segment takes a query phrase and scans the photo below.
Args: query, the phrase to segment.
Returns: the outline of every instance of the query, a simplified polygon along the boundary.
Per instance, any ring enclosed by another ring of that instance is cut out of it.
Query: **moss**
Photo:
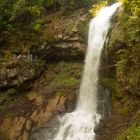
[[[69,62],[62,61],[56,65],[54,66],[56,66],[55,69],[55,70],[60,72],[63,73],[68,73],[69,75],[78,76],[80,75],[83,67],[83,65],[84,64],[80,63]]]
[[[112,104],[116,101],[117,101],[118,98],[116,94],[116,79],[114,78],[105,78],[105,77],[101,79],[101,85],[106,88],[111,92],[111,98]]]
[[[108,89],[112,92],[116,91],[115,90],[116,84],[115,86],[116,82],[115,79],[111,78],[102,78],[101,81],[102,85]]]
[[[63,96],[64,95],[63,92],[59,91],[58,90],[55,94],[55,96]]]
[[[83,39],[85,42],[85,44],[88,39],[87,37],[88,37],[89,23],[89,22],[92,17],[90,15],[86,15],[85,20],[80,22],[79,23],[78,27],[78,31],[80,35]]]
[[[53,65],[52,64],[51,69],[54,69],[55,73],[55,75],[51,83],[53,86],[60,87],[74,87],[78,85],[79,85],[81,77],[82,68],[82,64],[81,63],[65,62],[61,62],[56,65]]]
[[[52,83],[53,85],[58,86],[69,86],[67,87],[75,86],[79,84],[80,80],[75,78],[75,77],[68,75],[63,74],[65,75],[60,75],[55,78]]]
[[[45,20],[43,19],[39,19],[41,20],[37,20],[34,24],[33,27],[35,31],[39,31],[44,24],[45,26]]]
[[[121,132],[120,136],[119,136],[114,140],[139,140],[140,138],[140,126],[138,124],[134,123],[132,124],[131,125],[131,126],[122,133]]]

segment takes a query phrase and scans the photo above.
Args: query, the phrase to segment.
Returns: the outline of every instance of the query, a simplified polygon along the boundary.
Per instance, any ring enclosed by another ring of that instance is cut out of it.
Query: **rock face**
[[[0,62],[0,120],[0,140],[27,140],[32,132],[33,132],[44,126],[55,114],[60,114],[64,112],[71,112],[74,108],[79,87],[82,69],[82,65],[79,61],[83,60],[86,49],[86,44],[87,39],[85,39],[88,29],[87,20],[87,16],[89,16],[84,13],[84,9],[75,10],[68,16],[64,15],[63,9],[55,13],[51,13],[45,17],[46,23],[42,28],[41,34],[38,43],[33,45],[23,46],[22,51],[20,47],[10,47],[9,50],[0,50],[1,59]],[[67,61],[69,62],[62,62]]]
[[[52,13],[46,16],[46,24],[43,28],[42,26],[42,31],[41,36],[42,40],[40,44],[36,44],[31,47],[31,53],[37,56],[42,59],[50,62],[51,61],[62,60],[83,59],[84,57],[85,52],[87,43],[88,24],[87,24],[89,19],[89,15],[85,13],[84,9],[81,9],[74,11],[67,16],[65,14],[63,10],[63,9],[55,13]]]
[[[87,43],[88,24],[90,18],[88,14],[86,14],[84,9],[75,10],[67,13],[62,8],[59,11],[50,13],[45,17],[46,24],[42,28],[38,41],[25,47],[27,51],[22,51],[14,50],[14,47],[9,47],[8,50],[0,50],[0,130],[0,140],[28,140],[32,133],[40,131],[40,129],[50,125],[55,125],[56,122],[51,120],[55,115],[73,111],[76,101],[76,97],[78,93],[83,65],[83,59],[85,54]],[[140,80],[139,67],[139,32],[134,34],[135,28],[134,23],[137,24],[137,31],[139,31],[139,18],[130,18],[134,11],[132,7],[132,11],[128,16],[129,12],[124,11],[125,14],[121,14],[116,19],[115,24],[109,34],[109,40],[107,44],[107,51],[104,51],[103,56],[103,65],[107,63],[106,57],[108,52],[108,65],[101,67],[101,85],[104,87],[109,89],[112,95],[112,106],[113,110],[111,119],[109,119],[101,132],[97,128],[99,140],[113,140],[122,131],[130,126],[132,122],[137,123],[139,112],[139,99],[138,101],[140,90],[139,86]],[[131,6],[126,6],[126,8],[131,8]],[[128,33],[127,29],[131,29]]]
[[[23,52],[17,45],[17,50],[12,47],[8,49],[10,50],[0,51],[1,58],[0,65],[0,120],[0,140],[27,140],[32,132],[33,132],[44,126],[54,115],[63,113],[64,112],[71,112],[74,108],[76,102],[76,98],[78,91],[81,77],[82,67],[82,63],[78,61],[83,60],[86,49],[86,37],[88,26],[87,24],[88,16],[83,9],[73,11],[70,15],[66,16],[62,9],[55,13],[51,13],[45,17],[46,23],[42,28],[41,34],[38,42],[39,43],[27,46],[23,46]]]
[[[45,64],[43,63],[41,63],[41,61],[33,56],[34,55],[23,55],[21,54],[17,56],[16,55],[12,55],[12,56],[8,61],[8,63],[4,58],[1,65],[0,74],[0,89],[2,89],[12,87],[16,87],[16,88],[22,85],[27,81],[30,81],[34,79],[40,75],[42,73],[45,66]]]
[[[17,112],[22,114],[21,115],[17,115],[15,111],[9,111],[15,113],[15,115],[8,115],[4,117],[3,122],[0,127],[1,137],[1,139],[10,140],[16,140],[14,139],[21,140],[27,140],[29,136],[29,132],[31,131],[33,126],[37,128],[41,127],[52,117],[54,113],[58,112],[62,112],[65,111],[65,107],[66,97],[56,97],[47,101],[43,101],[44,99],[44,97],[40,95],[34,94],[36,93],[32,93],[27,96],[32,96],[31,98],[29,97],[29,101],[33,103],[34,107],[29,105],[31,105],[31,103],[27,103],[28,105],[28,109],[29,107],[32,108],[27,110],[31,112],[26,112],[25,108],[22,108],[22,110]],[[43,105],[46,104],[46,105],[44,108]],[[34,102],[32,101],[35,100]],[[23,104],[24,105],[25,105],[25,103]]]
[[[84,58],[85,50],[85,44],[83,42],[79,41],[70,41],[66,42],[63,40],[60,42],[55,43],[57,44],[45,43],[40,47],[35,49],[35,51],[33,47],[32,52],[35,56],[36,55],[40,58],[47,61],[47,62],[54,61],[66,60],[70,60],[74,59],[81,60]]]
[[[7,105],[5,103],[1,105],[0,114],[1,114],[0,119],[1,124],[0,125],[0,136],[1,140],[27,140],[32,132],[33,132],[45,126],[48,122],[54,115],[72,111],[74,108],[76,101],[76,97],[78,92],[80,77],[82,69],[82,64],[78,62],[79,63],[73,62],[56,62],[58,63],[48,65],[48,69],[34,82],[33,87],[30,91],[26,91],[23,95],[17,96],[19,97],[14,96],[15,100],[12,101],[10,100]],[[3,101],[3,99],[1,99],[1,104]]]
[[[15,49],[15,47],[9,49],[9,51],[7,50],[1,51],[0,49],[0,55],[2,55],[0,63],[0,89],[5,92],[5,89],[11,88],[15,90],[20,88],[21,87],[28,88],[32,87],[32,85],[28,86],[24,85],[28,83],[28,84],[39,76],[46,68],[46,62],[50,62],[54,61],[54,62],[62,60],[83,60],[86,49],[87,41],[88,24],[89,16],[88,14],[85,14],[85,10],[81,9],[73,11],[70,15],[66,16],[63,10],[64,9],[62,9],[57,12],[53,13],[51,13],[45,17],[44,17],[46,21],[46,25],[43,26],[40,35],[39,41],[36,43],[29,44],[26,48],[26,46],[18,47]]]

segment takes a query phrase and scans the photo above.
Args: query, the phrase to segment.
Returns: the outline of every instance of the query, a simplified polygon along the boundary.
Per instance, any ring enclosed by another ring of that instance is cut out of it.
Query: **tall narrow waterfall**
[[[85,61],[85,65],[84,72],[80,89],[79,99],[78,100],[76,108],[74,112],[65,114],[62,118],[60,128],[54,140],[94,140],[95,138],[94,128],[98,123],[101,117],[101,115],[97,113],[97,104],[98,84],[98,73],[99,69],[101,52],[104,45],[104,43],[106,39],[107,32],[110,26],[110,21],[111,17],[119,6],[120,6],[120,3],[116,3],[111,6],[106,7],[101,9],[97,16],[93,19],[91,20],[90,25],[89,34],[88,47]]]

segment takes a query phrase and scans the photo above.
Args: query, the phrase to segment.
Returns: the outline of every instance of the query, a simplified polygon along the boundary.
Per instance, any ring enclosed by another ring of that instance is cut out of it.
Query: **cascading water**
[[[100,93],[103,98],[105,98],[104,91],[103,93],[99,92],[100,90],[98,83],[99,73],[100,59],[102,51],[108,30],[110,26],[110,20],[112,16],[120,5],[122,5],[120,3],[116,3],[111,6],[106,7],[101,9],[95,18],[91,20],[90,25],[89,34],[88,47],[85,62],[85,66],[82,81],[80,88],[80,92],[78,100],[77,105],[74,112],[65,114],[60,120],[58,123],[58,117],[56,116],[49,125],[48,123],[46,128],[40,130],[32,135],[31,136],[30,140],[94,140],[96,135],[95,134],[94,129],[97,127],[100,120],[105,114],[106,109],[105,111],[104,108],[108,105],[103,105],[106,103],[106,99],[104,99],[100,101],[98,97]],[[99,110],[96,108],[101,108],[101,112],[99,114]],[[60,127],[59,125],[60,122]]]
[[[101,117],[102,116],[97,113],[97,103],[98,83],[98,74],[100,62],[100,58],[101,54],[104,44],[106,38],[107,32],[110,26],[110,20],[112,16],[120,5],[122,5],[120,3],[116,3],[111,6],[106,7],[101,9],[100,11],[95,18],[91,20],[90,25],[89,33],[88,48],[86,57],[85,64],[84,72],[82,82],[81,84],[79,97],[76,108],[74,112],[65,114],[62,118],[61,121],[61,125],[59,130],[57,134],[54,139],[55,140],[94,140],[95,138],[94,128],[98,123]]]

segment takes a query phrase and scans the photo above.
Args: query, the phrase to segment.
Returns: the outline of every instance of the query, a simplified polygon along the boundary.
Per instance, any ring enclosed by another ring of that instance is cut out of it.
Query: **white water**
[[[79,97],[76,108],[74,112],[65,114],[60,121],[61,121],[61,125],[59,130],[54,140],[94,140],[95,138],[95,134],[94,130],[95,126],[99,123],[101,117],[97,112],[97,104],[98,84],[98,74],[100,62],[100,58],[101,54],[104,44],[106,38],[107,32],[110,26],[110,21],[111,17],[115,12],[117,9],[121,4],[120,3],[116,3],[111,6],[106,7],[101,9],[98,14],[95,18],[91,20],[90,25],[89,33],[88,48],[86,56],[84,72],[82,82],[81,84]]]

